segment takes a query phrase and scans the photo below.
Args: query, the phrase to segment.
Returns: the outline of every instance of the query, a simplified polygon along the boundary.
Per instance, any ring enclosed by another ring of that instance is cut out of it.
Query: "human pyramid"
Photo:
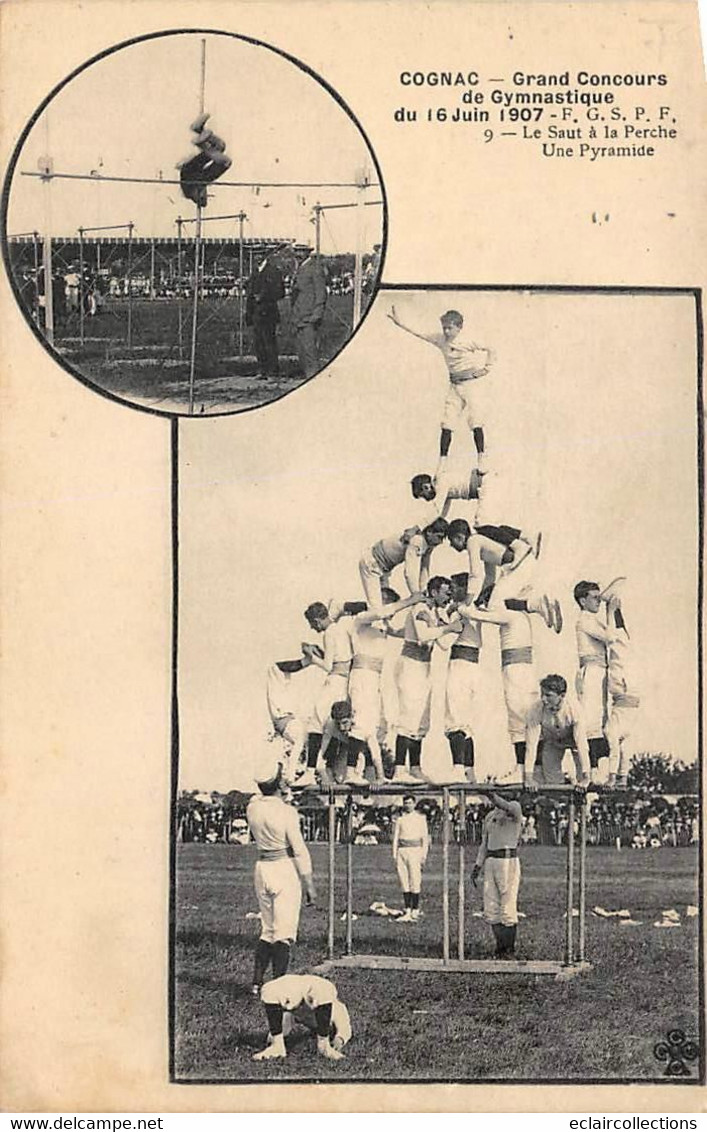
[[[288,752],[287,775],[296,787],[333,786],[337,758],[346,760],[344,783],[356,788],[370,785],[362,772],[366,762],[372,764],[376,783],[386,782],[382,747],[394,753],[393,784],[431,782],[421,767],[422,746],[430,726],[433,649],[447,651],[444,728],[453,766],[444,783],[475,783],[475,731],[479,713],[479,664],[484,623],[499,627],[501,675],[509,738],[515,753],[516,771],[500,780],[532,787],[566,782],[562,766],[567,749],[572,753],[578,785],[598,781],[626,785],[626,742],[639,700],[628,678],[629,637],[621,608],[622,577],[602,590],[597,583],[582,580],[573,587],[579,612],[576,627],[578,658],[574,697],[564,676],[552,672],[537,683],[532,643],[537,624],[559,635],[563,629],[561,602],[521,577],[533,572],[542,551],[542,532],[503,523],[493,525],[479,522],[488,468],[485,415],[476,387],[494,365],[493,351],[470,340],[463,332],[464,316],[453,309],[442,314],[440,333],[422,334],[404,324],[393,306],[388,316],[396,326],[439,348],[447,365],[449,384],[442,417],[436,474],[420,473],[411,478],[411,495],[425,511],[419,522],[370,545],[358,561],[365,602],[313,602],[304,612],[309,626],[322,637],[322,647],[304,642],[300,658],[273,663],[267,674],[267,701],[275,734],[282,737]],[[402,638],[402,648],[395,662],[398,716],[392,724],[383,718],[382,677],[392,638]],[[292,680],[311,664],[323,670],[323,682],[307,712],[292,710]],[[431,574],[433,551],[445,542],[464,557],[465,570],[450,577]],[[446,469],[452,441],[459,445],[470,437],[470,465],[460,483]],[[390,585],[390,577],[400,566],[409,592],[403,598]],[[447,520],[453,502],[465,506],[466,516]],[[398,614],[405,616],[402,628],[392,624]]]

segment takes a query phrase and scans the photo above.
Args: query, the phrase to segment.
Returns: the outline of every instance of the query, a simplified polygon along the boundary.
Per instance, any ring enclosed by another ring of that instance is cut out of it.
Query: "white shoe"
[[[415,922],[419,921],[420,917],[420,909],[412,909],[410,915],[411,921]]]
[[[477,783],[476,775],[474,767],[465,767],[465,777],[467,784],[476,785]]]
[[[273,1039],[271,1043],[267,1045],[265,1049],[253,1055],[252,1060],[259,1061],[273,1059],[283,1059],[287,1056],[282,1035],[279,1035],[277,1039]]]
[[[345,1056],[341,1051],[333,1047],[327,1038],[322,1039],[318,1037],[318,1053],[329,1060],[336,1061],[343,1060]]]
[[[408,923],[413,921],[413,916],[412,911],[409,909],[404,912],[402,916],[396,918],[396,922],[401,923],[403,922]]]
[[[411,782],[417,782],[430,783],[431,779],[422,771],[421,767],[410,767],[410,778]]]
[[[452,767],[451,772],[447,780],[450,783],[466,783],[465,767],[461,764],[453,764]]]
[[[393,774],[392,783],[398,784],[408,785],[415,781],[403,766],[396,766]]]

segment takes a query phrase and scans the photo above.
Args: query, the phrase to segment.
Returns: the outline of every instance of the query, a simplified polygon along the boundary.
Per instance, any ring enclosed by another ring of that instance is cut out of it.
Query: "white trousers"
[[[261,939],[271,943],[288,940],[296,940],[301,906],[301,884],[298,872],[291,858],[282,858],[278,860],[258,861],[255,866],[254,885],[261,917]]]
[[[381,688],[381,674],[370,669],[353,668],[349,677],[348,691],[353,710],[354,722],[352,732],[355,737],[363,740],[376,739],[381,722],[382,711]]]
[[[603,737],[606,718],[606,669],[598,664],[588,664],[579,669],[577,677],[577,690],[581,703],[588,739],[599,738]]]
[[[431,678],[429,662],[421,661],[405,656],[400,656],[396,666],[396,681],[398,693],[398,732],[410,738],[421,739],[427,734],[430,724]]]
[[[450,659],[447,673],[445,703],[445,732],[461,730],[469,737],[474,734],[474,702],[478,681],[479,664],[462,659]]]
[[[311,730],[322,732],[331,710],[332,705],[336,702],[346,700],[348,696],[349,675],[328,674],[315,702]]]
[[[484,906],[484,917],[488,923],[500,923],[507,926],[515,925],[518,921],[517,902],[521,874],[520,861],[516,858],[486,858],[485,865],[483,894]]]
[[[537,685],[536,676],[532,665],[516,663],[502,667],[502,681],[507,713],[508,730],[512,743],[524,742],[526,733],[526,725],[528,713],[537,696]]]
[[[396,867],[402,891],[420,894],[422,874],[422,849],[418,847],[403,847],[398,849],[396,860]]]
[[[473,387],[477,384],[475,379],[470,379],[456,384],[450,383],[444,404],[441,427],[453,431],[465,425],[470,429],[483,426],[482,414],[480,410],[478,391]]]

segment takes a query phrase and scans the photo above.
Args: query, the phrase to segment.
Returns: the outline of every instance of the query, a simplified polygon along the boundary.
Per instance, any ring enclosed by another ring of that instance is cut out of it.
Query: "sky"
[[[308,631],[302,612],[311,601],[361,597],[358,561],[365,547],[416,522],[420,515],[407,485],[415,472],[435,470],[440,415],[447,385],[444,361],[435,348],[402,332],[386,317],[393,301],[402,319],[424,330],[435,330],[440,313],[454,307],[464,314],[469,337],[497,351],[497,361],[485,381],[490,467],[484,520],[544,530],[542,558],[518,571],[518,578],[561,599],[566,627],[559,637],[537,622],[534,633],[538,676],[559,671],[572,683],[576,667],[573,584],[584,578],[604,584],[625,574],[624,609],[631,636],[633,668],[642,699],[632,738],[633,751],[664,751],[691,763],[696,756],[696,659],[697,507],[695,401],[696,379],[695,312],[692,296],[462,292],[381,292],[360,329],[330,367],[278,403],[236,417],[180,422],[180,786],[210,790],[246,786],[268,730],[264,674],[270,662],[298,655]],[[476,741],[479,774],[512,769],[513,761],[501,698],[497,631],[485,626],[481,670],[484,709]],[[432,728],[422,758],[429,772],[443,776],[450,760],[440,723],[441,672],[436,673]],[[445,546],[432,559],[435,574],[464,569],[462,558]],[[468,449],[455,437],[449,461],[465,469]],[[467,504],[459,503],[451,515],[464,515]]]
[[[233,164],[223,179],[249,182],[246,188],[215,187],[205,216],[246,212],[245,237],[287,237],[313,244],[312,205],[355,202],[359,196],[354,188],[258,189],[264,182],[353,183],[364,169],[373,184],[361,194],[369,202],[382,200],[376,170],[363,135],[328,90],[307,73],[272,50],[231,36],[180,33],[147,40],[118,50],[85,68],[56,94],[34,124],[23,145],[12,182],[7,234],[49,230],[58,235],[75,234],[78,228],[136,223],[135,236],[175,236],[175,218],[195,216],[195,206],[182,197],[178,185],[139,185],[53,180],[48,188],[38,179],[20,176],[21,171],[37,172],[40,156],[50,155],[55,172],[172,179],[178,176],[175,164],[194,153],[189,126],[200,110],[201,42],[206,40],[205,108],[212,116],[208,125],[226,141]],[[323,214],[321,250],[327,254],[356,251],[357,223],[361,223],[364,252],[381,240],[382,207],[361,208],[336,209]],[[233,236],[237,231],[237,221],[211,221],[205,225],[205,236]]]

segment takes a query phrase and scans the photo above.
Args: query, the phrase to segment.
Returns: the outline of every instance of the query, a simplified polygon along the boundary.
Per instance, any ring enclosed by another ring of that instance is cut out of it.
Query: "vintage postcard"
[[[41,4],[3,6],[2,456],[3,464],[3,862],[2,1107],[12,1111],[699,1111],[704,1082],[702,737],[704,78],[696,4],[643,0],[623,4],[401,2]]]

